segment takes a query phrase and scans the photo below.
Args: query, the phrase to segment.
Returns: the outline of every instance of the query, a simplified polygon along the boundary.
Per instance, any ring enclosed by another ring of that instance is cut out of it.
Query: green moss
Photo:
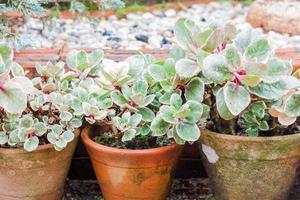
[[[129,12],[143,12],[147,11],[147,6],[136,4],[132,4],[134,5],[130,5],[126,7],[117,9],[116,11],[116,15],[119,17],[123,17]]]
[[[224,2],[222,3],[227,2],[233,3],[236,2],[241,2],[246,5],[250,5],[253,1],[254,0],[219,0],[219,2]]]
[[[159,3],[157,4],[156,4],[153,6],[157,9],[164,9],[168,7],[169,6],[165,3]]]

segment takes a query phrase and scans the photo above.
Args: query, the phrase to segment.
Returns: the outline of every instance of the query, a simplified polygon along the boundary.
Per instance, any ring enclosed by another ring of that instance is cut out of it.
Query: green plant
[[[123,17],[129,12],[142,12],[147,11],[147,6],[137,4],[134,4],[130,5],[126,7],[122,8],[118,8],[116,11],[116,15],[119,17]]]
[[[181,19],[176,23],[175,30],[175,36],[180,49],[176,49],[177,54],[184,56],[176,61],[176,69],[181,70],[179,74],[186,75],[199,75],[199,81],[205,83],[205,91],[198,92],[198,94],[206,93],[204,94],[205,103],[210,107],[210,119],[214,124],[212,128],[224,133],[239,134],[245,134],[251,136],[256,136],[260,134],[267,134],[269,130],[282,130],[282,125],[290,125],[295,122],[297,117],[300,113],[297,106],[297,89],[300,85],[300,81],[292,74],[292,66],[290,62],[281,60],[275,57],[271,46],[267,40],[256,35],[249,29],[239,32],[231,25],[228,24],[223,27],[210,27],[202,32],[193,21],[186,19]],[[274,118],[273,117],[278,117],[278,124]]]
[[[74,138],[74,131],[82,125],[83,117],[92,117],[94,114],[96,120],[99,113],[94,111],[93,109],[87,110],[85,105],[94,103],[97,96],[98,87],[88,88],[93,80],[90,78],[97,70],[103,57],[103,52],[98,50],[94,51],[90,54],[81,51],[68,53],[68,63],[70,68],[68,72],[65,69],[66,66],[64,62],[59,62],[54,64],[49,63],[45,66],[36,65],[36,70],[39,76],[31,80],[25,77],[25,73],[22,67],[12,61],[12,50],[7,47],[1,47],[0,61],[1,75],[3,82],[1,84],[0,103],[1,109],[1,129],[0,144],[4,146],[24,146],[24,150],[31,151],[36,149],[39,144],[45,144],[49,143],[53,144],[55,149],[59,151],[65,148]],[[12,73],[12,76],[7,75]]]
[[[182,145],[185,141],[192,142],[196,141],[200,136],[200,131],[197,125],[208,113],[208,107],[202,104],[202,97],[201,90],[204,91],[204,83],[193,74],[189,74],[189,76],[182,77],[177,74],[173,58],[163,61],[158,61],[148,55],[139,55],[133,56],[124,61],[118,63],[107,59],[103,59],[100,64],[91,68],[85,68],[90,65],[88,59],[93,60],[93,56],[88,56],[82,51],[73,51],[68,54],[67,59],[67,65],[73,71],[67,72],[75,76],[80,71],[84,74],[89,73],[85,88],[73,89],[72,95],[79,97],[76,101],[70,104],[73,108],[75,113],[84,114],[86,121],[92,124],[96,123],[110,127],[108,133],[113,136],[114,140],[118,144],[126,143],[139,138],[144,138],[149,141],[152,138],[172,138]],[[82,98],[86,102],[81,102]],[[200,94],[197,92],[200,88]]]

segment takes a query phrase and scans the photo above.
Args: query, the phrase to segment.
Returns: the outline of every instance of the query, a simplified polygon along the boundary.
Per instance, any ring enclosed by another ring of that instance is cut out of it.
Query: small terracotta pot
[[[300,134],[289,135],[285,136],[263,137],[251,137],[220,134],[205,130],[203,130],[201,137],[201,156],[207,172],[212,182],[214,193],[216,200],[286,200],[290,189],[292,187],[297,176],[300,162]]]
[[[0,199],[5,200],[61,200],[64,192],[64,185],[71,161],[79,136],[79,129],[75,134],[75,138],[63,151],[56,151],[53,146],[50,144],[39,146],[34,152],[27,152],[22,149],[0,148]]]
[[[105,200],[165,200],[168,194],[172,181],[173,176],[175,171],[175,167],[182,151],[182,146],[175,144],[168,146],[144,150],[130,150],[113,148],[98,144],[90,139],[93,135],[94,130],[87,126],[82,132],[81,137],[90,157]]]

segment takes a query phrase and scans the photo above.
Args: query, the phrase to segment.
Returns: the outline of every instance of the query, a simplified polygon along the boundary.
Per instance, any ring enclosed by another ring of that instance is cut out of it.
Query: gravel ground
[[[173,36],[173,28],[175,23],[178,18],[183,17],[189,18],[195,20],[201,27],[205,27],[212,23],[225,23],[229,22],[235,24],[239,29],[243,29],[250,25],[245,22],[245,16],[249,7],[242,4],[235,4],[214,2],[207,4],[196,4],[185,10],[177,11],[173,9],[169,9],[165,11],[161,11],[157,10],[152,12],[142,13],[129,13],[126,18],[120,19],[113,15],[106,20],[102,20],[91,18],[80,17],[75,20],[65,19],[54,19],[43,22],[41,20],[30,18],[25,25],[20,28],[24,41],[28,41],[36,48],[58,48],[65,44],[70,48],[83,48],[87,47],[91,48],[126,49],[131,49],[135,50],[143,48],[151,49],[160,48],[169,48],[174,41]],[[286,34],[280,34],[271,31],[264,34],[269,38],[276,47],[283,47],[298,46],[300,49],[300,36],[290,36]],[[257,33],[262,33],[262,29],[257,28]],[[34,38],[34,40],[25,40],[25,38]],[[26,42],[23,43],[26,47]]]
[[[205,178],[195,178],[191,179],[175,179],[169,196],[167,200],[214,200],[212,196],[212,192],[210,184],[209,179]],[[100,194],[100,190],[98,185],[95,180],[78,181],[79,180],[68,180],[65,189],[65,200],[103,200]],[[288,200],[300,200],[300,180],[299,178],[289,196]]]

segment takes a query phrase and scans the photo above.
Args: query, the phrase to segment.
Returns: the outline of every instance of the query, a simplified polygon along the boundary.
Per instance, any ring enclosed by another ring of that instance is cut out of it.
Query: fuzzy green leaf
[[[257,136],[258,134],[258,129],[256,128],[249,128],[245,130],[247,131],[246,132],[248,136],[253,137]]]
[[[55,142],[55,146],[58,147],[59,151],[60,150],[66,147],[67,145],[67,141],[62,137],[61,137]]]
[[[16,76],[25,76],[25,73],[23,67],[18,64],[19,63],[14,62],[11,67],[12,72],[11,70],[13,76],[15,77]]]
[[[169,78],[171,78],[175,76],[176,72],[175,67],[175,63],[176,63],[174,59],[168,58],[164,63],[163,67],[166,73],[166,76]]]
[[[38,122],[34,124],[35,133],[37,136],[41,136],[45,134],[47,131],[47,127],[44,123],[40,122]]]
[[[227,120],[233,119],[235,116],[232,114],[230,112],[224,100],[224,91],[222,87],[217,93],[216,96],[216,104],[219,115],[224,119]]]
[[[135,82],[133,86],[132,91],[135,94],[140,94],[145,95],[147,94],[148,86],[147,82],[143,80],[139,80]]]
[[[199,77],[196,77],[192,79],[188,84],[185,91],[185,96],[187,100],[193,100],[198,102],[202,102],[203,100],[205,84],[204,83]]]
[[[230,46],[226,48],[226,58],[227,62],[231,68],[236,68],[240,67],[241,63],[241,60],[240,55],[236,48],[232,46]]]
[[[181,96],[179,94],[175,93],[171,95],[170,102],[171,106],[172,106],[177,109],[177,110],[181,108],[183,102]]]
[[[189,123],[195,123],[199,121],[203,113],[203,108],[202,104],[196,101],[189,101],[183,106],[186,106],[187,105],[189,109],[189,112],[185,118]]]
[[[33,125],[33,118],[31,116],[28,115],[24,116],[24,117],[20,119],[19,124],[20,127],[29,128],[31,128]]]
[[[201,46],[203,46],[206,42],[210,35],[211,35],[213,31],[212,29],[208,29],[204,31],[197,37],[197,43]]]
[[[7,143],[8,141],[8,134],[7,136],[4,132],[0,132],[0,145],[3,145]]]
[[[194,48],[195,44],[196,45],[194,41],[194,36],[195,32],[199,29],[196,24],[192,21],[185,18],[180,18],[176,23],[174,29],[174,34],[176,41],[179,46],[185,50],[188,50]]]
[[[254,87],[249,87],[249,91],[253,94],[254,94],[262,98],[269,99],[276,99],[280,98],[284,95],[291,89],[297,88],[300,87],[300,80],[297,79],[297,78],[290,76],[289,76],[284,77],[284,78],[273,83],[265,83],[261,82],[261,83]]]
[[[244,75],[240,77],[239,78],[239,79],[243,85],[249,86],[250,87],[254,87],[256,86],[262,81],[260,77],[255,75]]]
[[[0,106],[1,106],[8,112],[14,114],[20,113],[24,111],[26,109],[27,105],[27,98],[25,94],[21,88],[16,84],[11,83],[8,85],[4,85],[5,91],[0,91]]]
[[[145,97],[144,102],[145,103],[138,105],[141,107],[145,107],[152,103],[155,97],[155,95],[149,95]]]
[[[176,62],[175,67],[176,72],[178,76],[185,78],[189,78],[195,76],[201,71],[201,67],[195,62],[191,60],[187,59],[183,58],[185,59],[180,59],[180,60]]]
[[[170,100],[172,93],[165,93],[160,97],[159,98],[159,102],[163,104],[170,104]]]
[[[261,122],[258,128],[259,128],[259,130],[265,131],[269,130],[269,126],[267,122],[267,120],[266,122],[265,120]]]
[[[150,132],[151,131],[149,126],[145,124],[146,125],[144,125],[140,128],[137,129],[138,134],[144,136],[148,135]]]
[[[300,114],[300,93],[299,91],[292,94],[292,95],[287,98],[286,103],[284,109],[284,111],[287,115],[292,117],[293,116],[299,116]]]
[[[70,122],[70,125],[75,128],[78,128],[82,126],[82,120],[75,118],[76,119],[72,119]]]
[[[260,39],[250,44],[246,50],[245,54],[246,58],[252,61],[263,61],[269,54],[271,49],[269,45],[268,40],[264,39]]]
[[[169,123],[174,124],[177,122],[176,118],[174,116],[174,112],[175,112],[177,111],[173,108],[169,106],[163,105],[164,106],[160,107],[160,115],[163,120]]]
[[[64,112],[60,113],[60,116],[59,116],[62,121],[70,121],[72,118],[73,117],[71,113],[66,111],[62,111]]]
[[[129,126],[133,128],[137,127],[139,123],[140,123],[142,119],[142,115],[138,114],[135,114],[130,117]]]
[[[197,141],[200,137],[200,131],[197,125],[196,124],[182,123],[184,124],[180,124],[176,125],[176,131],[179,137],[184,140],[189,142],[193,142]]]
[[[91,65],[95,66],[100,63],[103,59],[104,58],[104,54],[103,50],[97,49],[93,51],[88,55],[88,59]]]
[[[119,92],[115,92],[115,91],[111,93],[111,98],[113,102],[119,106],[124,106],[127,102],[126,98]]]
[[[161,117],[162,116],[156,116],[152,122],[150,128],[152,132],[152,136],[162,136],[166,134],[169,128],[169,123],[165,122]]]
[[[223,41],[225,37],[225,33],[224,30],[220,29],[215,29],[217,30],[214,30],[207,40],[205,44],[202,48],[204,50],[208,52],[213,52],[213,50],[217,48]]]
[[[121,141],[122,139],[122,142],[130,141],[134,138],[136,134],[136,130],[134,129],[130,129],[124,133],[124,136],[123,134]]]
[[[149,73],[152,78],[157,81],[161,81],[165,79],[166,77],[166,73],[163,67],[164,66],[162,66],[158,64],[151,64],[150,66],[149,64],[148,71]]]
[[[71,142],[75,137],[74,133],[72,131],[68,130],[66,131],[64,131],[61,136],[66,142]]]
[[[203,69],[202,67],[203,74],[207,79],[216,83],[220,83],[219,84],[223,83],[228,80],[230,80],[232,79],[232,75],[229,70],[227,66],[226,58],[222,55],[216,54],[212,54],[204,59],[203,64]]]
[[[142,117],[143,121],[150,122],[154,119],[155,115],[153,111],[150,109],[146,107],[142,108],[139,108],[138,110],[138,114],[142,115]]]
[[[35,150],[38,146],[39,145],[39,141],[38,137],[34,136],[32,137],[31,137],[25,140],[24,147],[25,150],[29,152],[31,152]]]
[[[237,86],[233,83],[232,82],[228,82],[224,87],[224,99],[229,111],[234,115],[238,115],[240,113],[249,105],[251,100],[249,92],[242,86]]]

